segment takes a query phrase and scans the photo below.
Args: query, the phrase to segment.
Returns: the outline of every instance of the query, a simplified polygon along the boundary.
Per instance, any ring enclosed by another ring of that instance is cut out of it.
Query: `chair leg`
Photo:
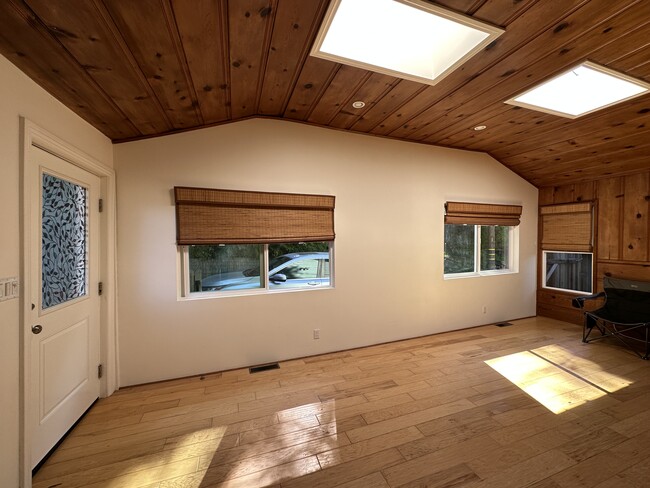
[[[587,339],[591,331],[592,330],[588,328],[586,322],[586,318],[583,324],[583,336],[582,341],[583,343],[587,343],[588,341]]]

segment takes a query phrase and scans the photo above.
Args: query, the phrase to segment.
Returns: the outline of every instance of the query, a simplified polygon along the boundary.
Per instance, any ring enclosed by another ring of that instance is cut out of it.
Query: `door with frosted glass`
[[[31,313],[29,322],[30,352],[30,397],[27,411],[30,418],[32,468],[35,467],[99,396],[99,296],[98,292],[99,222],[96,212],[100,189],[99,178],[40,149],[33,148],[29,177],[31,182],[30,213],[30,288],[29,293]]]

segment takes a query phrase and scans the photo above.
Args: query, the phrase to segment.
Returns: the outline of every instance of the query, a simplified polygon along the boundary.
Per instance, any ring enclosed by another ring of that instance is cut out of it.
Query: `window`
[[[175,187],[177,243],[181,254],[182,295],[203,294],[251,294],[275,290],[324,288],[332,286],[330,273],[334,235],[334,196],[243,191],[180,187]]]
[[[263,292],[271,290],[324,288],[331,286],[330,267],[332,242],[310,242],[308,243],[289,243],[258,245],[253,244],[233,245],[191,245],[182,247],[185,282],[185,295],[219,292],[224,295],[232,295],[243,290],[247,293]]]
[[[248,289],[263,288],[263,283],[260,271],[262,265],[263,245],[193,245],[184,247],[188,260],[188,276],[189,292],[216,291],[223,289]]]
[[[475,203],[469,202],[446,202],[445,211],[444,278],[475,276],[517,272],[517,231],[522,211],[521,205]]]
[[[543,267],[545,271],[543,287],[573,292],[592,294],[593,258],[593,253],[577,253],[554,251],[544,251],[543,255],[544,259]]]
[[[452,277],[485,275],[512,272],[516,272],[514,261],[514,246],[515,226],[483,225],[445,224],[444,263],[444,271],[445,277]]]

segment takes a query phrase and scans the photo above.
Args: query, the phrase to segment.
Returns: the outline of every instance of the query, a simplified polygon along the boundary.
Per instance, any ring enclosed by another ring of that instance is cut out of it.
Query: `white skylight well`
[[[313,56],[394,76],[430,84],[434,84],[501,35],[503,30],[420,0],[333,0],[326,15],[311,53]]]
[[[505,102],[506,103],[570,118],[576,118],[581,116],[646,93],[650,90],[650,84],[636,79],[591,62],[587,61]]]

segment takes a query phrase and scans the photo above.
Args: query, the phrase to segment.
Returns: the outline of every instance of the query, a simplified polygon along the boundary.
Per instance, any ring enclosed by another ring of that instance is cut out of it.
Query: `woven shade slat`
[[[591,202],[581,202],[582,203],[546,206],[540,207],[541,229],[542,234],[541,245],[542,249],[547,250],[587,252],[593,251],[593,227],[592,206]]]
[[[581,202],[575,203],[553,205],[549,205],[540,207],[540,215],[557,214],[563,214],[584,213],[582,212],[590,213],[592,208],[591,202]]]
[[[334,197],[326,195],[314,195],[245,191],[176,187],[175,192],[176,203],[189,204],[259,207],[272,207],[321,208],[334,209]]]
[[[176,187],[175,193],[177,224],[177,245],[208,244],[230,244],[329,241],[334,239],[334,197],[325,195],[309,195]]]
[[[457,202],[447,202],[446,207],[445,224],[487,225],[512,226],[519,226],[522,207],[517,205],[482,204],[478,203]]]

